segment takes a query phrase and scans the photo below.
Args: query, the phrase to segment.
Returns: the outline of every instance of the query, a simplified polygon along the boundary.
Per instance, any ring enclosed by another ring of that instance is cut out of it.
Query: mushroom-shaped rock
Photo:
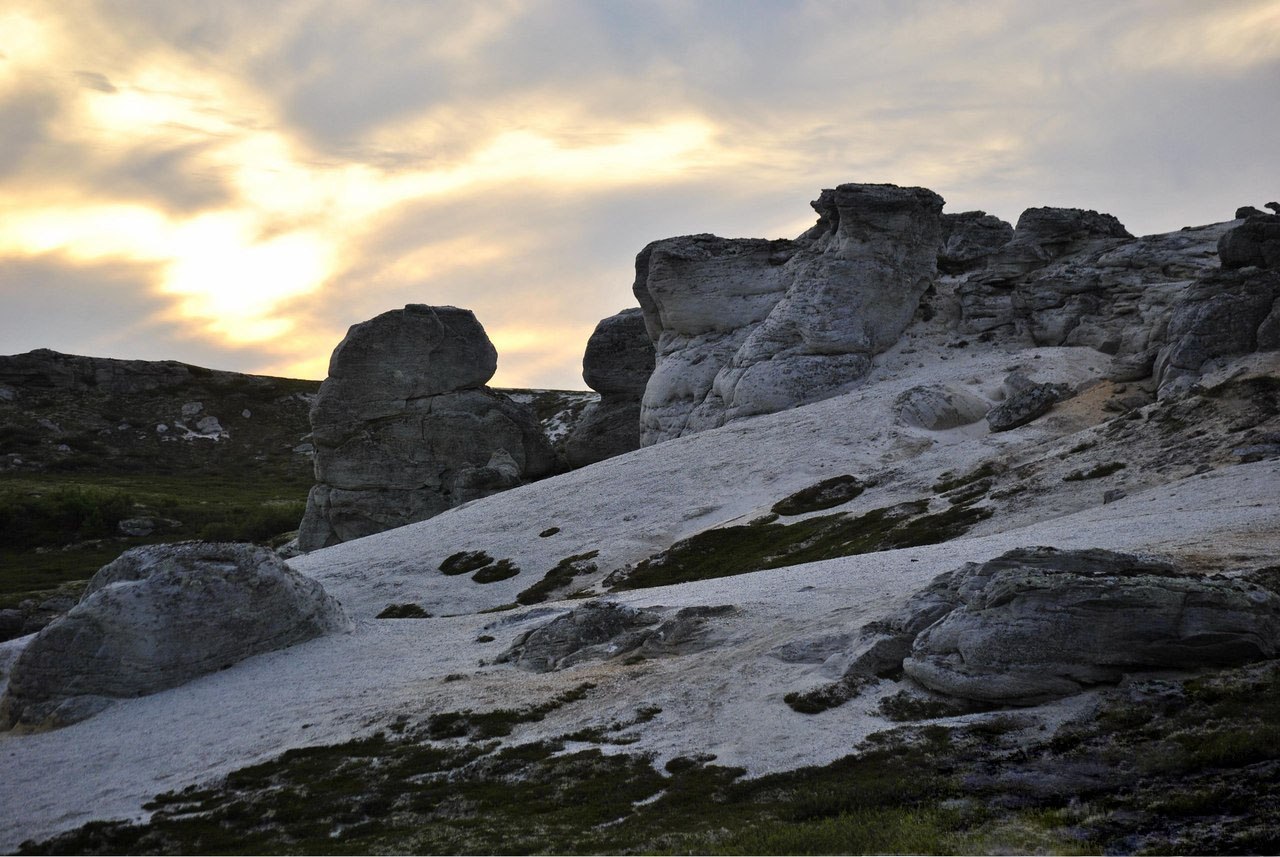
[[[601,401],[589,405],[565,442],[565,456],[569,466],[576,468],[637,449],[640,445],[640,401],[654,366],[654,348],[646,329],[643,311],[633,307],[600,321],[588,342],[583,359],[583,377],[587,385],[601,394]]]
[[[411,305],[353,326],[332,355],[329,373],[311,411],[317,485],[312,489],[299,535],[299,548],[308,551],[426,519],[452,507],[549,474],[554,468],[554,453],[530,409],[484,386],[496,369],[496,352],[474,314],[465,309]]]
[[[95,713],[115,698],[142,696],[175,686],[257,654],[276,650],[331,632],[349,629],[349,621],[340,604],[316,581],[296,573],[269,549],[245,544],[191,542],[134,548],[96,572],[81,601],[65,615],[42,630],[24,649],[13,665],[6,694],[0,701],[0,725],[46,727],[65,725]]]

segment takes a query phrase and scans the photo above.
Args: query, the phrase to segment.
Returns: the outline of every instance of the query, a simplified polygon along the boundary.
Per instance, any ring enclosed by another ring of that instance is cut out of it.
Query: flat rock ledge
[[[190,542],[134,548],[96,572],[80,602],[61,618],[44,628],[15,660],[6,693],[0,700],[0,728],[57,728],[94,715],[116,699],[148,695],[232,665],[250,656],[283,648],[329,633],[350,629],[350,622],[340,603],[326,593],[320,583],[291,570],[271,550],[248,544]]]

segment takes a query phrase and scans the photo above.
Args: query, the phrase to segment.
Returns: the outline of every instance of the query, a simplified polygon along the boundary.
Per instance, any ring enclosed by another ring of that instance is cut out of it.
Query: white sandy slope
[[[659,764],[675,755],[704,752],[757,773],[831,761],[889,723],[874,714],[876,693],[816,716],[796,714],[782,702],[783,694],[831,679],[818,665],[786,663],[769,653],[782,643],[848,632],[891,609],[937,573],[1020,546],[1097,547],[1212,558],[1222,571],[1246,570],[1280,556],[1280,462],[1236,465],[1201,474],[1125,475],[1131,496],[1103,507],[1098,485],[1064,486],[1063,492],[1025,497],[959,540],[608,597],[633,605],[736,605],[738,612],[713,621],[726,642],[701,654],[633,664],[588,664],[551,675],[530,675],[506,665],[485,665],[523,631],[572,606],[572,601],[485,615],[475,611],[506,603],[564,556],[599,549],[600,575],[710,526],[759,516],[778,498],[840,472],[880,476],[880,483],[846,508],[854,512],[931,495],[928,488],[942,471],[963,472],[993,456],[1051,457],[1091,424],[1087,413],[1069,408],[1009,434],[988,435],[981,425],[937,433],[893,426],[892,399],[908,385],[946,381],[992,396],[1009,367],[1025,365],[1037,379],[1081,383],[1100,376],[1104,357],[1083,349],[1040,349],[1033,354],[928,355],[928,370],[914,365],[920,355],[889,355],[868,387],[835,399],[663,444],[456,509],[432,520],[297,558],[293,567],[322,581],[358,617],[357,630],[244,661],[230,669],[146,698],[122,701],[88,721],[55,732],[0,736],[0,851],[96,819],[145,817],[142,804],[157,793],[203,782],[295,747],[343,740],[374,732],[402,715],[414,723],[436,712],[530,705],[586,681],[597,685],[586,698],[512,734],[517,743],[629,718],[642,706],[660,706],[661,715],[633,730],[640,740],[625,752],[651,752]],[[524,571],[512,580],[484,586],[436,571],[443,557],[467,548],[515,559]],[[417,601],[440,618],[390,621],[371,618],[390,602]],[[1079,697],[1055,706],[1060,712],[1085,701]],[[538,533],[554,525],[561,533],[540,539]]]

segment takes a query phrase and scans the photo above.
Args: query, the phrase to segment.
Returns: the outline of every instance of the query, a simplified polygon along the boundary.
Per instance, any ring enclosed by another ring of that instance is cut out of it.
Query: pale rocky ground
[[[294,747],[334,742],[374,732],[403,716],[417,722],[436,712],[526,706],[588,681],[597,685],[582,703],[558,709],[540,723],[521,725],[507,741],[518,743],[630,718],[643,705],[663,708],[625,751],[655,753],[655,762],[704,751],[754,774],[830,761],[850,752],[862,737],[890,726],[875,710],[879,697],[898,689],[892,681],[819,716],[794,713],[781,697],[838,678],[828,666],[784,662],[769,653],[782,644],[849,633],[895,608],[940,572],[1027,545],[1156,552],[1200,570],[1235,574],[1278,563],[1280,556],[1280,459],[1239,464],[1224,436],[1209,424],[1202,468],[1168,453],[1158,431],[1109,436],[1168,403],[1146,405],[1134,421],[1103,410],[1115,387],[1103,378],[1109,358],[1085,347],[997,351],[947,348],[947,339],[922,326],[879,358],[864,387],[837,398],[687,436],[450,510],[436,518],[293,559],[292,567],[321,581],[356,620],[356,629],[257,657],[171,690],[118,703],[91,719],[54,732],[0,736],[0,850],[97,819],[146,817],[141,804],[160,792],[206,782]],[[720,644],[697,654],[634,663],[596,662],[542,675],[490,663],[520,634],[579,603],[563,601],[497,613],[477,612],[508,603],[564,557],[597,549],[599,570],[584,586],[706,528],[755,519],[781,498],[833,475],[879,476],[877,485],[837,511],[859,512],[934,495],[931,487],[943,473],[962,474],[993,458],[1006,469],[995,486],[1028,485],[1016,496],[985,500],[996,512],[953,541],[606,597],[632,606],[736,605],[737,612],[708,620]],[[1017,367],[1038,381],[1067,383],[1085,390],[1028,426],[992,435],[983,422],[934,433],[894,422],[892,403],[903,390],[919,384],[949,384],[995,401],[1006,374]],[[523,573],[486,586],[438,572],[442,559],[464,549],[514,560]],[[1277,375],[1280,363],[1274,354],[1239,359],[1207,372],[1205,388],[1241,371]],[[374,618],[387,604],[417,602],[437,618],[393,621]],[[1062,475],[1121,458],[1130,466],[1106,478],[1063,483]],[[1089,704],[1089,693],[1034,709],[1051,723]],[[0,646],[0,670],[30,637]],[[1128,496],[1103,506],[1103,492],[1119,488]]]

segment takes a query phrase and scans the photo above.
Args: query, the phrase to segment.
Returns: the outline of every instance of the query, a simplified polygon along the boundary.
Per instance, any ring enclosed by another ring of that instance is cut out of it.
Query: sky
[[[320,379],[348,326],[412,302],[474,309],[500,354],[495,386],[582,389],[581,355],[596,321],[631,305],[635,254],[651,240],[705,231],[729,237],[796,237],[816,219],[807,202],[840,182],[886,182],[929,187],[947,199],[946,211],[985,210],[1012,222],[1028,206],[1072,206],[1114,213],[1135,235],[1230,219],[1237,207],[1280,199],[1280,0],[702,0],[272,0],[3,0],[0,4],[0,354],[40,348],[105,357],[177,360],[221,369]]]

